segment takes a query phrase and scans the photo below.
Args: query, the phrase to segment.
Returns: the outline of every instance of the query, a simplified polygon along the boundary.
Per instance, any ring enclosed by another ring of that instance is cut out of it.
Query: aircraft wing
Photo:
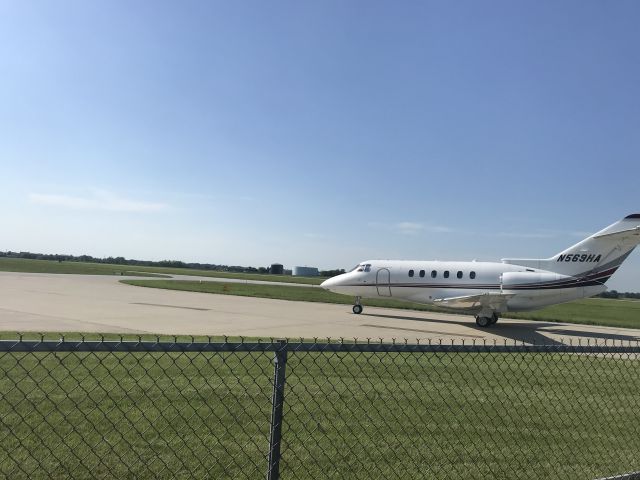
[[[494,293],[485,293],[482,294],[435,299],[434,303],[439,306],[451,308],[462,309],[475,310],[490,309],[496,311],[501,311],[509,299],[516,295],[512,294]]]

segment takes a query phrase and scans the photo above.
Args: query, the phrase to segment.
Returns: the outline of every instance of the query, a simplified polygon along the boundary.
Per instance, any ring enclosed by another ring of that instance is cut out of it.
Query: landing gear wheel
[[[476,316],[476,323],[479,327],[484,328],[488,327],[491,323],[492,319],[491,317],[480,316]]]
[[[362,313],[363,309],[363,308],[361,304],[361,298],[360,296],[356,296],[355,299],[355,304],[352,309],[354,314],[358,314]]]

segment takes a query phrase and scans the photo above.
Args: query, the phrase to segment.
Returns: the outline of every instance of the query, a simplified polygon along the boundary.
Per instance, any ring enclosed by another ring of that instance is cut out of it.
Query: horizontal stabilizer
[[[597,234],[592,237],[595,239],[605,238],[609,239],[626,240],[631,240],[635,244],[640,243],[640,226],[636,226],[636,227],[615,232],[607,233]]]

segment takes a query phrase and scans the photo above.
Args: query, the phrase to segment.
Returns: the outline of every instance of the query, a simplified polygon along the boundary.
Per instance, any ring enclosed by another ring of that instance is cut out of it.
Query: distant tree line
[[[88,255],[82,255],[78,256],[65,254],[46,254],[27,252],[14,252],[10,251],[4,252],[0,251],[0,257],[5,257],[54,261],[83,262],[136,266],[148,266],[178,268],[209,270],[248,273],[267,273],[269,269],[263,267],[257,268],[251,267],[235,266],[201,263],[193,262],[189,263],[177,260],[166,260],[156,261],[129,259],[122,257],[110,257],[99,258]]]
[[[26,259],[45,260],[61,262],[81,262],[111,264],[134,266],[148,266],[207,270],[238,273],[258,273],[265,274],[269,273],[269,267],[254,267],[236,266],[191,262],[189,263],[177,260],[171,260],[151,261],[145,260],[127,259],[123,257],[111,257],[99,258],[88,255],[48,254],[25,252],[0,251],[0,257],[19,258]],[[320,272],[321,276],[329,277],[345,272],[344,268],[340,270],[329,270]]]
[[[341,274],[345,273],[345,269],[336,269],[334,270],[324,270],[319,272],[320,276],[325,277],[332,277]]]
[[[616,290],[610,290],[597,295],[602,298],[617,299],[625,299],[627,298],[640,299],[640,293],[626,292],[619,292]]]

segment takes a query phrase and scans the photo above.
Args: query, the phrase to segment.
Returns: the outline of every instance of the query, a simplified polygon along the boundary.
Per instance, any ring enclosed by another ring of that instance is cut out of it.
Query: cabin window
[[[457,278],[460,279],[463,277],[463,273],[462,271],[458,271],[457,274]]]
[[[370,272],[371,270],[371,264],[366,264],[365,267],[364,271],[366,272]]]
[[[413,277],[414,275],[414,270],[409,270],[409,274],[408,272],[409,277]]]
[[[470,273],[470,277],[471,279],[475,279],[476,277],[476,273],[475,271],[471,271]]]
[[[432,278],[436,278],[437,276],[437,272],[436,270],[432,270],[431,275]]]
[[[449,271],[444,271],[444,278],[449,278]]]
[[[425,275],[425,270],[420,270],[419,275],[422,279]]]

